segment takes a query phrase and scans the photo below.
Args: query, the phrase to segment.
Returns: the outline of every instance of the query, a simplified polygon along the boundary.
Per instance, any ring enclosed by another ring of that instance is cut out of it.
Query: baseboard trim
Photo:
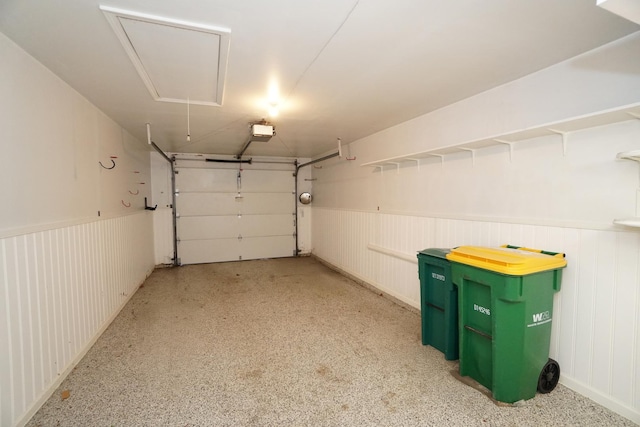
[[[19,417],[15,427],[24,427],[53,394],[65,379],[80,362],[87,353],[120,313],[133,296],[155,269],[151,267],[146,273],[144,279],[137,284],[134,291],[129,294],[118,308],[103,324],[97,331],[93,338],[87,342],[83,349],[79,352],[69,365],[59,374],[57,379],[52,383],[48,387],[24,414]]]
[[[392,290],[361,276],[356,273],[344,268],[338,266],[312,253],[311,256],[319,262],[331,269],[352,280],[362,286],[376,293],[382,292],[387,298],[393,301],[397,304],[413,312],[420,313],[420,305],[419,301],[413,301],[399,294]]]
[[[635,423],[640,425],[640,412],[627,405],[601,393],[586,385],[572,378],[562,375],[561,374],[560,383],[574,391],[588,398],[610,410],[630,420]]]

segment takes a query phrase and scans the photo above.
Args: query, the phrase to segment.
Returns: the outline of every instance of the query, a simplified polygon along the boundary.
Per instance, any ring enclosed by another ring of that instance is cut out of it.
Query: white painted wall
[[[3,62],[0,72],[0,132],[3,154],[0,158],[0,172],[3,178],[2,190],[3,204],[2,229],[6,229],[68,221],[79,218],[96,219],[100,210],[102,216],[124,215],[144,207],[144,197],[149,195],[150,173],[147,147],[134,138],[62,81],[22,51],[7,38],[1,35],[0,46]],[[100,168],[98,161],[110,167],[112,155],[117,166],[111,170]]]
[[[153,238],[152,217],[144,208],[144,197],[149,195],[150,169],[147,147],[123,130],[94,106],[0,33],[0,142],[2,149],[0,168],[2,209],[0,215],[0,425],[23,425],[55,389],[107,326],[153,268]],[[112,155],[117,166],[111,170],[100,168],[98,161],[110,167]]]
[[[630,116],[628,121],[569,133],[565,156],[561,136],[548,136],[519,142],[514,146],[513,161],[506,146],[491,147],[477,152],[474,165],[469,152],[447,156],[443,163],[437,158],[402,163],[399,169],[363,167],[359,164],[498,135],[640,102],[640,34],[636,34],[602,48],[352,143],[349,147],[357,162],[333,159],[323,162],[323,169],[314,169],[313,254],[414,306],[419,308],[419,285],[415,252],[428,247],[512,244],[566,252],[568,262],[560,293],[556,295],[551,354],[561,364],[563,383],[640,424],[640,230],[612,225],[613,218],[635,216],[640,167],[636,162],[615,159],[617,152],[640,149],[640,121]]]

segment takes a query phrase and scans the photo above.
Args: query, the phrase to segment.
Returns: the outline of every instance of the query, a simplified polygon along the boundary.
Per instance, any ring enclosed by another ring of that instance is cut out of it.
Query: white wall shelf
[[[631,227],[640,227],[640,217],[631,217],[629,218],[616,219],[612,222],[614,222],[614,224],[626,226]]]
[[[474,162],[476,150],[498,145],[508,145],[510,150],[510,156],[513,161],[513,145],[520,141],[543,136],[558,135],[562,138],[563,151],[566,155],[568,133],[584,129],[636,119],[640,119],[640,103],[635,103],[624,107],[608,110],[593,114],[577,117],[567,120],[489,137],[431,149],[424,151],[374,161],[361,164],[362,167],[375,167],[383,171],[386,166],[394,166],[398,173],[403,162],[410,162],[420,164],[420,159],[439,156],[443,165],[445,156],[466,151],[470,153]],[[640,150],[631,153],[640,159]]]
[[[616,158],[619,159],[624,159],[636,161],[640,162],[640,150],[633,150],[635,151],[622,152],[617,154]]]
[[[637,198],[636,217],[616,219],[612,222],[615,224],[631,227],[640,227],[640,188],[638,191]],[[616,159],[623,159],[635,161],[640,163],[640,150],[635,150],[633,151],[621,152],[617,154]],[[640,116],[632,115],[640,120]]]

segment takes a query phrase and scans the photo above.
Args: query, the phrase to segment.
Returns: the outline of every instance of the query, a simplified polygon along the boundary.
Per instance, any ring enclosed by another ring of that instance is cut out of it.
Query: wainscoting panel
[[[0,239],[0,346],[2,353],[0,360],[0,424],[8,426],[22,424],[35,412],[95,341],[152,270],[154,265],[152,216],[144,212],[126,216],[19,235]]]

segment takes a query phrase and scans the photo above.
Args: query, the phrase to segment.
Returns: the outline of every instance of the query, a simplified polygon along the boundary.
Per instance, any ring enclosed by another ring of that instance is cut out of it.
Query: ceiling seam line
[[[351,15],[358,5],[360,0],[357,0],[344,19],[322,47],[316,55],[302,73],[293,86],[287,95],[285,99],[288,99],[295,90],[300,82],[304,77],[308,71],[339,32],[348,20]]]

